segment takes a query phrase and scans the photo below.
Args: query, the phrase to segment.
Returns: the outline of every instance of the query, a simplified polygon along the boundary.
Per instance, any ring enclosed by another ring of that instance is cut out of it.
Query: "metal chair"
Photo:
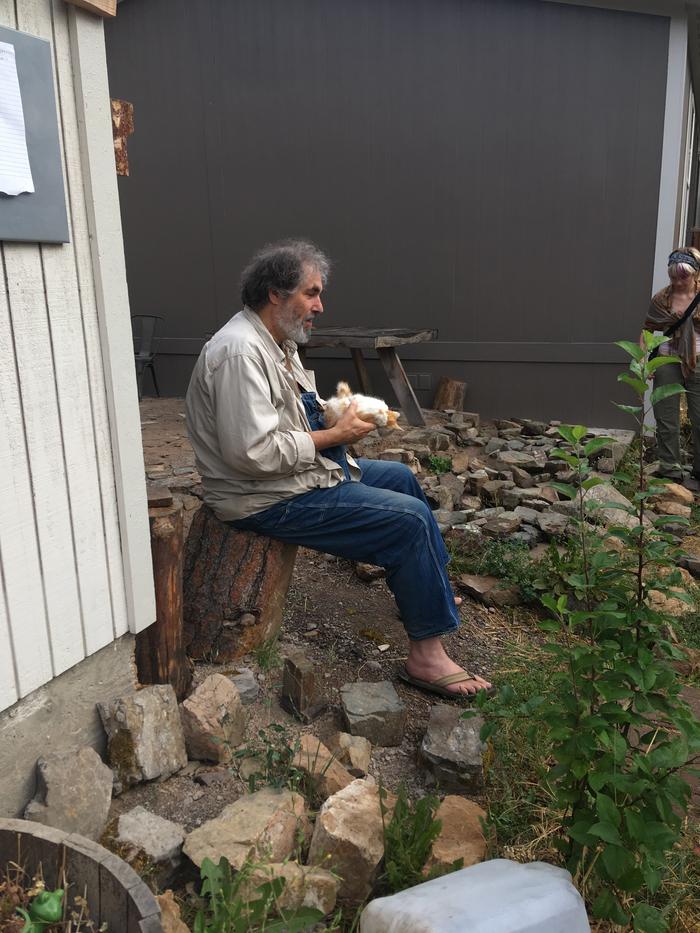
[[[160,396],[154,364],[156,332],[159,324],[164,318],[154,315],[135,315],[131,317],[138,391],[138,399],[142,399],[143,380],[146,370],[150,370],[157,398]]]

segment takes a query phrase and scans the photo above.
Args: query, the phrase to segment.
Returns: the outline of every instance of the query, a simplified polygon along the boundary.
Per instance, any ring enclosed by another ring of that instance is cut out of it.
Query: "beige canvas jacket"
[[[295,344],[288,340],[281,349],[254,311],[244,308],[210,339],[203,349],[195,366],[186,396],[187,427],[204,489],[204,500],[221,520],[236,520],[259,512],[282,500],[319,488],[332,487],[343,480],[342,468],[316,451],[303,405],[295,389],[296,382],[307,391],[315,391],[315,375],[302,367]],[[348,458],[352,479],[360,479],[360,469]],[[288,359],[291,372],[285,364]]]

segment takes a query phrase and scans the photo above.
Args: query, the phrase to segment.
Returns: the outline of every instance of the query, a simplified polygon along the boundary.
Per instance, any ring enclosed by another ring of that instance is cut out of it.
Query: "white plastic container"
[[[571,881],[571,875],[563,869],[541,862],[522,864],[504,859],[495,859],[478,864],[408,889],[393,896],[377,899],[369,903],[361,915],[360,933],[591,933],[583,900]]]

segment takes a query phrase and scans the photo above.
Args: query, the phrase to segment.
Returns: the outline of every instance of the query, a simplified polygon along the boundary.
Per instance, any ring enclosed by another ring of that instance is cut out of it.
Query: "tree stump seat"
[[[185,640],[189,657],[195,660],[226,662],[240,657],[277,634],[281,626],[285,601],[294,565],[297,547],[256,533],[239,530],[218,519],[210,508],[204,504],[198,511],[191,525],[185,548],[183,594],[183,611]]]

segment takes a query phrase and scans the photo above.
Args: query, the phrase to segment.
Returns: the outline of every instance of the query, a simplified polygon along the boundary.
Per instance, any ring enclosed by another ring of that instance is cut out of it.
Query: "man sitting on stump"
[[[187,423],[205,493],[204,498],[219,519],[240,528],[354,561],[367,562],[384,567],[410,642],[402,677],[409,682],[441,695],[472,694],[491,686],[485,679],[464,672],[445,652],[439,637],[457,629],[460,620],[446,570],[448,558],[442,537],[421,488],[408,466],[394,462],[350,458],[344,447],[365,438],[376,426],[360,419],[353,403],[332,428],[324,428],[323,404],[316,394],[314,375],[302,367],[296,345],[306,343],[317,316],[323,312],[321,295],[328,278],[329,260],[312,244],[300,240],[268,245],[255,255],[242,274],[242,309],[207,342],[195,366],[186,398]]]

